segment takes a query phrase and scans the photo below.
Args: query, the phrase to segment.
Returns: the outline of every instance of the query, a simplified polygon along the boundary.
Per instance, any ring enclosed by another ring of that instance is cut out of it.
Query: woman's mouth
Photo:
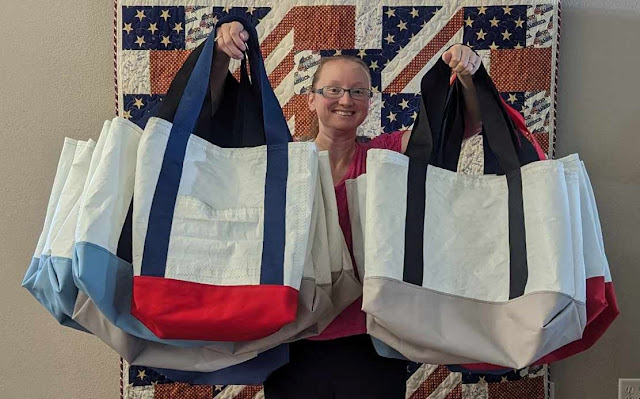
[[[351,116],[355,113],[352,111],[334,110],[333,113],[342,116]]]

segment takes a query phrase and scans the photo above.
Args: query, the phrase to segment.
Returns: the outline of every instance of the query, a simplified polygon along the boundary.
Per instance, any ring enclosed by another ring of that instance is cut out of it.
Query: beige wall
[[[4,2],[0,8],[3,43],[0,47],[0,131],[2,142],[0,149],[0,216],[0,254],[5,261],[0,285],[0,398],[118,398],[118,357],[93,337],[60,327],[20,285],[42,225],[47,199],[63,137],[96,138],[103,120],[113,117],[112,44],[112,0],[82,2],[61,0],[55,6],[39,1]],[[623,314],[596,347],[581,355],[555,365],[553,371],[558,399],[614,399],[618,377],[640,377],[640,312],[633,305],[640,303],[640,248],[638,237],[640,222],[640,138],[637,127],[640,110],[638,72],[640,68],[640,13],[636,2],[567,1],[563,9],[559,103],[558,156],[578,151],[586,162],[592,178],[603,223],[606,244]]]
[[[565,1],[563,9],[559,82],[559,106],[557,156],[578,152],[584,160],[592,180],[602,223],[606,249],[610,263],[622,314],[597,345],[584,353],[552,366],[552,375],[556,383],[557,399],[617,399],[617,380],[621,377],[640,378],[640,310],[636,306],[640,305],[640,118],[640,45],[640,1],[579,1]]]
[[[104,120],[114,116],[112,27],[113,1],[107,0],[43,2],[33,0],[19,1],[3,0],[0,4],[0,29],[3,38],[0,47],[0,238],[0,255],[3,260],[0,278],[0,399],[83,398],[115,399],[119,397],[119,358],[96,338],[59,326],[54,320],[20,284],[41,229],[45,210],[63,138],[67,136],[81,139],[96,138]]]

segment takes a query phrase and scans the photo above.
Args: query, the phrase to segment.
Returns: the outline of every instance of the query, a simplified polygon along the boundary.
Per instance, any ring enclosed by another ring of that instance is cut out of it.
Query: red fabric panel
[[[298,300],[298,290],[282,285],[218,286],[151,276],[134,276],[131,313],[156,335],[164,339],[176,339],[222,341],[240,341],[260,339],[278,331],[281,327],[295,320]]]

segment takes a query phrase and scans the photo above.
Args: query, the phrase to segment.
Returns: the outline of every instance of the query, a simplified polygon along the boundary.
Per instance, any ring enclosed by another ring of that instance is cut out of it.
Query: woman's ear
[[[314,104],[315,97],[315,93],[311,91],[310,87],[308,90],[307,88],[307,96],[308,104],[310,111],[315,112],[315,102]]]

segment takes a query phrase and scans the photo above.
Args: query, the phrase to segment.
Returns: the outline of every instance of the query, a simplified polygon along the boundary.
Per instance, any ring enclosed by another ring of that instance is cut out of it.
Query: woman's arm
[[[223,97],[223,93],[224,83],[227,76],[230,61],[230,57],[221,51],[216,51],[216,53],[211,66],[210,78],[211,106],[212,108],[211,115],[215,115],[217,109]],[[218,47],[216,44],[216,50]]]
[[[215,55],[212,63],[210,77],[210,86],[212,105],[212,115],[215,113],[222,99],[224,84],[229,66],[230,58],[239,59],[243,59],[243,53],[246,49],[245,43],[249,37],[248,33],[244,28],[241,23],[234,21],[235,22],[225,23],[217,28],[215,40]]]
[[[476,90],[471,75],[459,75],[459,79],[461,84],[464,98],[464,109],[465,127],[464,138],[468,138],[481,131],[482,123]]]

